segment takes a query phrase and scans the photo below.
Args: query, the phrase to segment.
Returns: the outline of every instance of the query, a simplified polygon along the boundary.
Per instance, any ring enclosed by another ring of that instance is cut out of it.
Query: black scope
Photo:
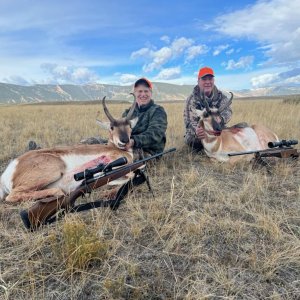
[[[113,169],[112,168],[124,165],[128,162],[126,157],[122,157],[115,160],[108,164],[100,164],[95,167],[96,168],[85,169],[84,171],[74,174],[74,178],[76,182],[77,181],[84,179],[88,179],[92,178],[94,174],[101,172],[109,171]]]
[[[269,148],[282,147],[289,147],[293,145],[297,145],[298,144],[298,140],[280,140],[282,141],[274,142],[269,142],[268,145]]]

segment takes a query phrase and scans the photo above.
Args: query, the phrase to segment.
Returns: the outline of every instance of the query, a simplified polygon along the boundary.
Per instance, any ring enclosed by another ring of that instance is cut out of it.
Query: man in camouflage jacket
[[[159,105],[155,104],[152,99],[148,104],[140,106],[137,104],[133,114],[133,118],[138,117],[138,122],[134,127],[131,134],[131,138],[133,141],[133,149],[142,149],[143,151],[152,155],[163,151],[165,146],[166,141],[167,117],[165,110]],[[123,113],[123,117],[125,117],[129,111],[129,108]]]
[[[198,85],[194,87],[192,94],[187,98],[184,111],[184,121],[186,130],[185,137],[185,143],[190,146],[196,150],[202,150],[203,146],[201,140],[205,138],[205,133],[203,129],[198,127],[199,118],[195,114],[193,111],[195,109],[202,109],[205,107],[204,102],[204,97],[205,95],[210,108],[211,107],[215,107],[217,108],[224,107],[229,104],[229,100],[214,84],[214,73],[212,69],[208,67],[204,67],[199,70],[198,79]],[[230,120],[232,115],[232,111],[229,105],[227,108],[223,110],[219,116],[218,120],[223,128]]]

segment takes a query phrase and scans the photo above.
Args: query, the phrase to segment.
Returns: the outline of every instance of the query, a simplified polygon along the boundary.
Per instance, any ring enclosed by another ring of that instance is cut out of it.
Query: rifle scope
[[[85,169],[84,171],[74,174],[74,178],[76,182],[77,181],[84,179],[88,179],[92,178],[94,174],[101,172],[109,171],[114,167],[116,167],[124,165],[128,162],[126,157],[122,157],[115,160],[113,161],[108,164],[100,164],[95,167],[96,168]]]
[[[298,144],[298,140],[280,140],[282,141],[274,142],[269,142],[268,145],[269,148],[282,147],[290,147],[290,146]]]

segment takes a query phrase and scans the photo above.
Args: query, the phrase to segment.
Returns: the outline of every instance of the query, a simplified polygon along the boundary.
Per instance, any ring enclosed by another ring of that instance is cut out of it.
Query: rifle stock
[[[40,226],[46,223],[46,221],[56,214],[59,210],[63,209],[67,211],[73,206],[77,198],[84,195],[92,190],[108,184],[110,182],[120,178],[131,172],[133,172],[145,165],[145,162],[161,156],[167,153],[171,152],[176,151],[176,148],[172,148],[166,151],[126,165],[113,170],[107,171],[109,172],[103,174],[83,181],[79,187],[68,195],[60,197],[51,197],[39,200],[32,206],[28,210],[24,210],[19,213],[21,217],[25,226],[32,231],[36,230]]]
[[[298,153],[297,149],[291,148],[278,148],[276,149],[272,149],[272,150],[260,153],[260,157],[270,157],[287,158],[295,158],[299,157],[299,151]]]

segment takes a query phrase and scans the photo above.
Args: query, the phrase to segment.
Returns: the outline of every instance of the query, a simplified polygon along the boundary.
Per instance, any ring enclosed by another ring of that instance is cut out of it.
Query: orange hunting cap
[[[151,82],[151,81],[146,78],[143,78],[145,77],[139,79],[135,82],[134,87],[135,88],[139,85],[141,84],[146,86],[151,89],[153,88],[153,86]]]
[[[212,68],[206,67],[204,67],[199,70],[198,78],[201,78],[207,75],[213,76],[214,78],[214,72]]]

